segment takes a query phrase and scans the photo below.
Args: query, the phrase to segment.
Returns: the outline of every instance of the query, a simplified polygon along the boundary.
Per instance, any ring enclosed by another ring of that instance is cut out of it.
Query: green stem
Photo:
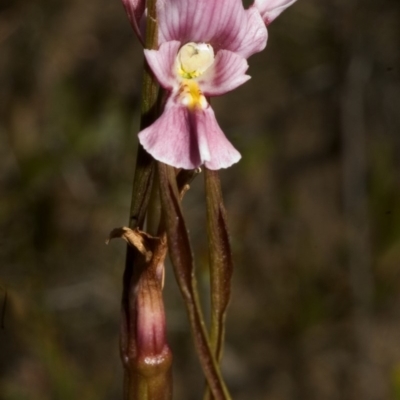
[[[139,384],[140,378],[131,361],[137,356],[136,329],[136,290],[141,274],[136,267],[138,256],[134,248],[128,246],[127,250],[123,283],[122,306],[122,316],[120,332],[120,348],[121,356],[124,367],[124,400],[149,400],[147,389],[143,391],[143,385]],[[155,163],[153,159],[139,143],[137,155],[135,172],[132,189],[132,197],[129,218],[129,226],[132,230],[137,227],[142,228],[146,215],[154,181]],[[141,116],[140,129],[147,127],[157,118],[157,111],[158,84],[145,60],[144,66],[142,90]],[[146,49],[157,49],[158,45],[156,14],[156,0],[147,0],[147,20],[145,44]],[[172,381],[167,378],[169,387]],[[154,386],[163,387],[158,384]]]
[[[143,225],[154,179],[154,175],[155,165],[154,160],[143,148],[139,143],[138,149],[135,173],[133,184],[129,224],[130,228],[142,227]],[[145,60],[144,67],[142,90],[141,116],[140,127],[141,131],[155,121],[158,115],[157,102],[159,86],[150,69]],[[158,45],[157,40],[157,30],[155,0],[148,0],[147,4],[148,10],[145,46],[148,49],[156,49]]]

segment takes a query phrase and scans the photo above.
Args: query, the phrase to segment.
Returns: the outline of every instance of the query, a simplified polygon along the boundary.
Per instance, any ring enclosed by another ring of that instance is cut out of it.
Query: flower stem
[[[186,306],[192,330],[193,339],[200,362],[212,395],[215,400],[230,400],[231,398],[225,383],[220,372],[219,366],[210,344],[198,295],[194,263],[189,236],[183,216],[180,201],[180,195],[175,172],[173,168],[160,162],[158,166],[161,199],[163,208],[165,225],[168,239],[169,253],[174,268],[175,276]]]
[[[145,288],[155,284],[153,276],[146,271],[150,268],[151,261],[148,265],[143,265],[140,255],[135,248],[128,246],[127,250],[123,283],[122,306],[122,315],[120,333],[120,347],[121,357],[124,367],[124,400],[168,400],[172,398],[171,356],[170,352],[165,356],[159,356],[159,364],[154,367],[143,364],[143,357],[147,360],[147,354],[141,354],[140,328],[138,316],[140,313],[144,298],[151,295],[144,290],[140,291],[140,287]],[[138,227],[143,228],[146,215],[153,207],[148,212],[148,206],[154,183],[155,162],[139,143],[132,189],[132,197],[129,218],[129,227],[133,229]],[[147,127],[158,117],[157,101],[159,86],[145,60],[143,76],[140,129]],[[155,50],[158,46],[156,12],[156,0],[147,0],[147,19],[145,47]],[[159,284],[158,301],[162,309],[161,284]],[[165,329],[165,326],[159,328]]]
[[[153,158],[146,152],[139,143],[138,149],[135,173],[132,191],[132,197],[130,211],[129,227],[132,229],[143,226],[154,178],[155,163]],[[140,129],[142,130],[151,124],[158,117],[157,103],[159,87],[145,59],[143,77]],[[157,36],[156,10],[155,5],[157,0],[147,0],[148,13],[145,44],[146,48],[151,49],[156,49],[158,45]]]

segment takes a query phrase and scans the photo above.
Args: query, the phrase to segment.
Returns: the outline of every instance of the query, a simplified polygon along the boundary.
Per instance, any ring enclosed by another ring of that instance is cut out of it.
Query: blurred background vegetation
[[[225,375],[235,400],[373,400],[400,399],[400,6],[399,0],[300,0],[270,26],[267,50],[250,58],[251,81],[230,94],[212,101],[220,124],[243,156],[242,162],[221,173],[228,212],[236,267],[223,366]],[[104,246],[110,229],[127,223],[136,150],[143,55],[119,0],[2,0],[0,4],[0,387],[0,400],[120,399],[122,395],[122,371],[117,350],[121,284],[125,250],[123,241]],[[201,399],[203,380],[192,345],[182,301],[169,268],[165,292],[170,343],[174,353],[175,399]],[[184,201],[200,277],[206,293],[207,259],[203,181],[199,176]]]

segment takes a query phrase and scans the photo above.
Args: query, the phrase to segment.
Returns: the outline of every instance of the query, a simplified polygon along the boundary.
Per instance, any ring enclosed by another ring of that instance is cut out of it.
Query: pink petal
[[[202,140],[207,143],[210,155],[210,158],[204,162],[206,167],[212,170],[216,170],[229,167],[240,160],[241,156],[239,152],[234,148],[223,133],[216,120],[215,115],[211,107],[206,108],[208,109],[196,111],[197,117],[197,131],[199,138],[204,137]]]
[[[153,124],[139,133],[139,140],[145,150],[153,156],[157,160],[178,168],[191,169],[196,168],[202,164],[197,141],[194,122],[187,108],[174,103],[170,97],[163,113]]]
[[[145,10],[145,6],[146,0],[122,0],[124,6],[131,24],[133,28],[139,39],[143,42],[143,38],[141,32],[140,26],[141,24],[141,20],[144,14]]]
[[[174,102],[172,95],[167,102],[164,112],[152,125],[139,133],[139,140],[142,145],[155,159],[178,168],[193,169],[205,164],[207,168],[214,169],[227,168],[240,159],[240,155],[227,139],[218,125],[213,110],[209,105],[206,109],[196,109],[191,111],[186,107]]]
[[[267,42],[268,37],[268,33],[265,25],[262,19],[258,10],[253,6],[246,10],[246,18],[241,27],[241,33],[240,40],[237,40],[237,46],[230,49],[246,58],[247,58],[256,53],[260,52],[265,49]]]
[[[159,25],[159,43],[178,39],[181,43],[194,42],[202,42],[211,44],[216,52],[221,49],[234,51],[246,58],[250,55],[262,50],[265,46],[267,36],[265,27],[260,18],[251,10],[244,10],[242,0],[166,0],[158,2],[157,12]]]
[[[230,51],[224,50],[220,50],[217,54],[213,65],[197,80],[203,93],[207,96],[217,96],[228,92],[238,87],[251,78],[245,74],[248,68],[248,64],[246,59]]]
[[[149,50],[145,49],[144,52],[147,61],[154,74],[161,86],[165,88],[170,90],[174,87],[176,82],[177,82],[176,73],[174,72],[175,60],[181,44],[177,41],[171,41],[162,44],[158,50]]]
[[[287,8],[293,4],[294,4],[296,0],[255,0],[254,6],[258,9],[266,25],[268,25],[276,18]]]

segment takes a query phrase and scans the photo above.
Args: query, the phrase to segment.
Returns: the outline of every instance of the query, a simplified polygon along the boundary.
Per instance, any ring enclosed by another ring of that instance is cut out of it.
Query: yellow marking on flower
[[[207,102],[205,97],[202,93],[197,83],[192,80],[186,79],[182,82],[181,89],[181,95],[182,103],[191,109],[199,108],[203,108],[203,109],[207,106]]]
[[[214,60],[214,51],[211,45],[204,43],[196,43],[190,42],[181,47],[178,53],[177,58],[177,71],[180,76],[185,79],[191,79],[196,78],[200,76],[213,64]]]

